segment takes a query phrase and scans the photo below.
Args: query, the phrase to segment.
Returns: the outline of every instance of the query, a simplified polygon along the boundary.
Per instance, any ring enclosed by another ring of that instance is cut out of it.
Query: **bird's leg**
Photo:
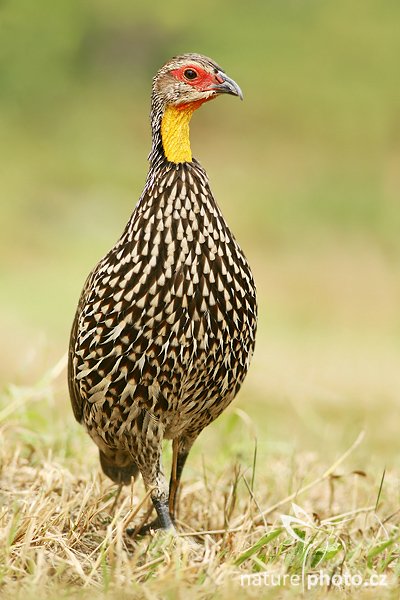
[[[175,529],[169,512],[168,504],[166,500],[161,500],[153,498],[153,503],[157,513],[157,518],[153,523],[158,524],[158,528],[167,530],[168,529]]]
[[[143,430],[136,440],[135,448],[132,448],[131,452],[135,459],[135,462],[142,476],[146,489],[151,490],[151,498],[158,517],[152,522],[146,525],[140,529],[139,534],[145,534],[151,529],[175,530],[174,526],[169,513],[168,502],[168,488],[162,465],[162,430],[156,421]]]
[[[154,507],[157,513],[157,517],[155,520],[141,528],[139,533],[142,534],[148,533],[150,529],[162,529],[166,530],[175,528],[169,512],[167,486],[165,476],[163,472],[160,455],[160,457],[153,474],[148,474],[148,467],[146,473],[142,472],[144,483],[147,489],[154,488],[151,497]]]
[[[173,439],[173,453],[171,474],[169,488],[169,511],[172,521],[175,522],[176,514],[176,504],[181,476],[188,455],[195,438],[182,437]]]

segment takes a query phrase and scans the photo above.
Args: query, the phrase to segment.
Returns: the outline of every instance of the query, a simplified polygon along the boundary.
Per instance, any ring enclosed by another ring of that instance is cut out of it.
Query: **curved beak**
[[[216,80],[219,82],[212,86],[211,89],[215,90],[218,94],[225,93],[232,95],[237,96],[243,101],[243,94],[238,84],[234,80],[230,78],[222,71],[218,71],[216,75]]]

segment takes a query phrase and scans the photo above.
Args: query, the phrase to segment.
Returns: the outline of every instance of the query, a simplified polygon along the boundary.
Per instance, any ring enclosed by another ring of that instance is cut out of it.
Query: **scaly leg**
[[[162,429],[158,421],[152,422],[148,421],[147,426],[135,440],[135,448],[131,448],[131,453],[135,458],[135,462],[142,476],[146,489],[151,489],[151,498],[157,513],[157,519],[151,523],[142,527],[139,533],[144,534],[150,530],[160,528],[166,530],[175,529],[169,513],[168,502],[168,488],[162,465]]]
[[[173,454],[171,474],[169,488],[169,511],[172,521],[175,522],[176,514],[176,505],[179,486],[183,469],[190,450],[197,436],[192,437],[187,437],[175,438],[173,441]]]

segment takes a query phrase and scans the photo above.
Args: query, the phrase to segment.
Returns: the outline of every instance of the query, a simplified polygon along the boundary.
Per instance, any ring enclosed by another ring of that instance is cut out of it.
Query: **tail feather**
[[[99,449],[100,462],[103,472],[113,481],[118,484],[129,485],[132,477],[136,479],[139,472],[137,467],[128,453],[120,452],[111,452],[106,454]]]

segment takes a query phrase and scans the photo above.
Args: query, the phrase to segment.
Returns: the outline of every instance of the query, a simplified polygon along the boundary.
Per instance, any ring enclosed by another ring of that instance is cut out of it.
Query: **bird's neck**
[[[190,143],[189,126],[190,120],[194,112],[204,101],[198,101],[177,106],[169,105],[165,107],[157,106],[157,103],[153,103],[152,116],[152,130],[153,137],[152,150],[150,154],[150,162],[154,164],[161,158],[165,158],[169,161],[177,164],[192,161],[192,155]]]
[[[165,155],[168,161],[175,163],[192,162],[192,156],[190,143],[189,126],[190,120],[195,109],[191,103],[183,107],[167,106],[161,120],[161,135],[162,143]]]

